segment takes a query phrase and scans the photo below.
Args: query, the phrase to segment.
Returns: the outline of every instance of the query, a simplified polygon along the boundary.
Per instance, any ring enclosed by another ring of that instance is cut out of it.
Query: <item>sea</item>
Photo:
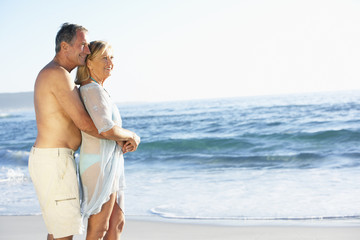
[[[360,225],[360,91],[349,91],[271,96],[263,96],[184,101],[117,104],[123,119],[123,127],[136,132],[141,138],[141,144],[136,152],[125,154],[126,195],[125,212],[128,217],[140,217],[150,219],[210,222],[214,221],[230,224],[242,224],[256,221],[300,223],[343,222]],[[28,173],[28,156],[37,134],[34,109],[17,107],[0,109],[0,215],[37,215],[41,214],[35,191]]]

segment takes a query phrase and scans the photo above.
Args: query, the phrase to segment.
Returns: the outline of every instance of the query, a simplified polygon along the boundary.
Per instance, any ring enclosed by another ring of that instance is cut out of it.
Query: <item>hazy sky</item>
[[[84,25],[89,31],[89,40],[107,40],[112,44],[115,52],[115,65],[113,74],[104,85],[116,101],[157,101],[202,98],[232,97],[237,96],[356,89],[360,89],[360,0],[295,0],[262,0],[144,0],[82,1],[0,0],[1,84],[0,92],[13,92],[32,91],[35,79],[40,69],[53,58],[55,45],[54,41],[56,33],[63,22],[69,22]]]

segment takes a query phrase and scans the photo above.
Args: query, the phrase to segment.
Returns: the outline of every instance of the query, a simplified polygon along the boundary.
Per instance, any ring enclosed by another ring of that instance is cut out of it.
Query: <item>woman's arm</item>
[[[132,152],[135,151],[140,143],[140,137],[138,136],[133,132],[129,130],[120,127],[116,125],[114,127],[107,131],[99,133],[107,139],[117,141],[120,146],[122,146],[123,150],[124,153],[128,152]]]
[[[111,140],[117,141],[119,145],[123,147],[123,152],[134,151],[136,150],[140,142],[140,138],[133,132],[123,128],[116,125],[112,118],[112,114],[113,112],[112,108],[113,104],[110,98],[104,90],[100,86],[96,85],[90,85],[84,86],[80,88],[82,98],[85,106],[100,135],[105,138]]]

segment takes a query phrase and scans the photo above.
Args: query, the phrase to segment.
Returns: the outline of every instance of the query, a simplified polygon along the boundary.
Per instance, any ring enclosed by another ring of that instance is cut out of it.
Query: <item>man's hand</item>
[[[125,142],[122,148],[123,152],[123,153],[132,152],[136,151],[138,146],[140,143],[140,137],[135,134],[134,133],[134,137],[131,139]]]

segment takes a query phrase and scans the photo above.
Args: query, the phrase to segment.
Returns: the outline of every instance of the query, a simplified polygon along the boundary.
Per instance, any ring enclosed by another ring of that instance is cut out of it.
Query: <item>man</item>
[[[85,64],[86,57],[90,52],[87,39],[87,30],[79,25],[64,23],[56,36],[56,54],[53,60],[40,71],[35,83],[34,100],[38,134],[34,146],[31,150],[29,161],[29,171],[37,193],[45,223],[49,232],[48,239],[72,239],[72,235],[81,233],[81,221],[79,195],[74,157],[74,153],[79,147],[81,143],[81,131],[100,137],[91,119],[84,108],[79,96],[77,88],[71,78],[70,73],[75,67]]]

